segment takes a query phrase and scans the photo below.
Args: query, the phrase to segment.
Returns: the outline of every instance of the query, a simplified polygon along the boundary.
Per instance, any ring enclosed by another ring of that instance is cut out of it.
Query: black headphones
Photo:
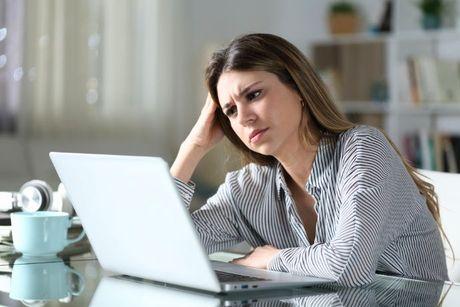
[[[0,212],[24,211],[28,212],[45,211],[62,211],[67,212],[72,215],[73,213],[73,208],[68,198],[63,183],[59,184],[58,191],[54,192],[50,185],[44,181],[40,180],[32,180],[23,184],[19,190],[19,192],[0,192]]]

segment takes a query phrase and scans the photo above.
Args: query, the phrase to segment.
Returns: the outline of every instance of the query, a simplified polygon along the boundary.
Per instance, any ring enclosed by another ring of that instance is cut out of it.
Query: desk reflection
[[[365,287],[353,288],[342,288],[335,285],[324,285],[325,288],[336,291],[335,293],[337,301],[333,304],[340,306],[438,306],[444,286],[444,282],[432,282],[415,280],[388,276],[378,275],[373,283]],[[307,306],[302,303],[301,298],[298,300],[294,299],[292,306]]]
[[[79,296],[84,289],[85,279],[80,273],[66,265],[62,259],[57,257],[42,258],[36,257],[19,257],[14,263],[12,270],[11,277],[10,298],[21,301],[24,305],[33,306],[45,305],[49,301],[58,300],[61,302],[70,302],[73,296]]]
[[[113,276],[108,272],[104,272],[96,260],[82,260],[66,262],[59,258],[41,259],[19,258],[15,262],[10,275],[6,272],[2,275],[9,286],[0,291],[0,305],[19,306],[23,304],[29,306],[134,306],[249,306],[405,306],[438,306],[438,302],[447,294],[442,306],[457,306],[460,295],[460,286],[440,283],[413,280],[379,275],[373,283],[365,287],[357,288],[342,288],[333,284],[307,288],[261,291],[220,295],[215,295],[184,288],[178,288],[136,278],[121,276]]]
[[[180,289],[150,282],[120,276],[116,277],[103,277],[89,306],[130,306],[134,301],[139,306],[150,306],[154,305],[165,306],[258,306],[385,306],[437,306],[441,295],[444,284],[410,280],[383,276],[378,276],[375,282],[368,286],[359,288],[343,288],[333,285],[327,285],[319,287],[288,290],[248,292],[244,293],[235,293],[224,295],[215,295],[184,289]]]

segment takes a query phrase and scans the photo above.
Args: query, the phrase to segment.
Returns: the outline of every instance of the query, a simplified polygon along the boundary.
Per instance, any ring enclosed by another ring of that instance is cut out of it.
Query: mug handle
[[[85,279],[79,272],[74,269],[68,267],[68,273],[73,274],[74,274],[78,277],[79,283],[78,281],[79,289],[78,291],[71,291],[72,296],[78,296],[81,294],[85,287]]]
[[[66,246],[67,246],[73,243],[80,241],[85,235],[85,230],[83,229],[81,233],[76,238],[72,239],[71,240],[67,239]],[[69,229],[72,225],[72,224],[76,223],[80,221],[79,217],[74,217],[69,220]]]

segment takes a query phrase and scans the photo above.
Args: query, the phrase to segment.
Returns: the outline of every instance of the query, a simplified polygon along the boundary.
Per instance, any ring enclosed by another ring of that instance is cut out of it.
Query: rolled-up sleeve
[[[189,208],[194,194],[195,187],[195,183],[191,181],[187,183],[184,182],[179,179],[175,178],[174,177],[174,181],[178,190],[179,194],[187,208]]]

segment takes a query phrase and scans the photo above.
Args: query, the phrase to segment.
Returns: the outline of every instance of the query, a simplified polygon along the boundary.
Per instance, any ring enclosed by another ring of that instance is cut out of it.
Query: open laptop
[[[175,184],[170,175],[167,163],[159,157],[152,157],[105,155],[51,152],[50,157],[55,168],[81,221],[96,255],[102,267],[108,271],[216,293],[288,287],[299,287],[331,282],[331,280],[321,278],[300,276],[287,273],[256,269],[229,263],[210,261],[195,230],[193,222],[179,195]]]

